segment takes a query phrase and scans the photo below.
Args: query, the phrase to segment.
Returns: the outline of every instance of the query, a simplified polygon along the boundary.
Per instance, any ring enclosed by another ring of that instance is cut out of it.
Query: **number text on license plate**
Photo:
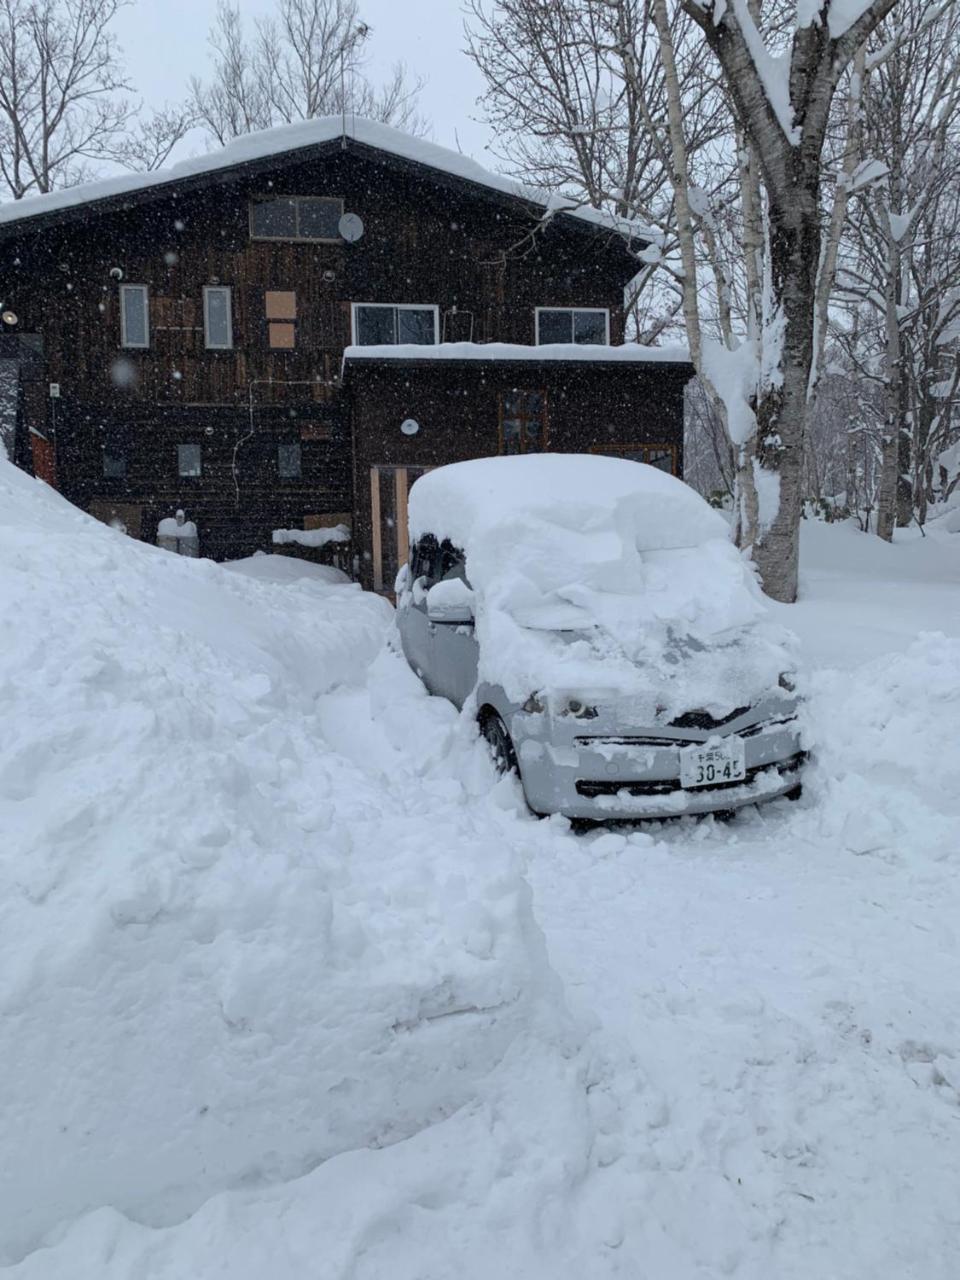
[[[745,753],[742,739],[733,737],[713,746],[691,746],[680,750],[681,786],[687,788],[716,785],[744,780],[745,776]]]

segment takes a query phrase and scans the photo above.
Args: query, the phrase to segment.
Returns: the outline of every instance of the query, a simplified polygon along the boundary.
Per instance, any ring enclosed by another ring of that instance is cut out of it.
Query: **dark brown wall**
[[[61,383],[62,398],[88,403],[125,401],[153,405],[231,404],[246,400],[253,383],[258,404],[283,394],[263,384],[303,382],[296,399],[323,403],[335,398],[340,356],[349,339],[351,301],[420,302],[460,311],[458,321],[448,316],[448,339],[466,338],[467,312],[474,315],[474,340],[533,343],[535,305],[591,305],[611,308],[611,342],[623,341],[622,292],[629,269],[622,249],[600,237],[556,222],[502,267],[502,256],[530,234],[531,219],[465,188],[450,188],[346,152],[285,167],[173,199],[169,197],[6,243],[1,253],[3,298],[20,315],[20,329],[43,334],[49,380]],[[248,202],[257,193],[335,195],[364,219],[365,235],[354,245],[254,241],[249,237]],[[109,272],[119,266],[126,282],[151,286],[151,350],[121,350],[118,285]],[[201,288],[212,282],[233,286],[235,351],[204,350]],[[298,349],[289,353],[268,350],[263,319],[263,294],[266,289],[296,290],[299,316]],[[131,383],[116,386],[117,359]]]
[[[534,212],[496,195],[353,148],[295,162],[274,160],[238,177],[212,176],[203,190],[131,200],[130,207],[80,216],[63,226],[25,228],[0,244],[0,298],[20,316],[19,330],[42,339],[44,365],[37,384],[60,383],[60,398],[33,397],[31,426],[55,432],[59,481],[66,495],[84,507],[125,504],[143,537],[153,539],[156,520],[182,505],[199,524],[203,554],[233,557],[266,545],[271,527],[302,526],[307,517],[351,509],[350,429],[339,381],[342,352],[350,337],[350,301],[435,303],[447,317],[446,339],[534,343],[534,308],[539,305],[606,306],[611,311],[611,342],[623,341],[622,290],[632,265],[620,241],[557,220],[533,239]],[[364,219],[365,235],[356,245],[251,241],[247,202],[264,193],[338,196]],[[118,286],[111,269],[121,268],[124,282],[150,286],[151,348],[146,351],[121,349]],[[225,353],[204,349],[202,288],[211,282],[232,286],[234,350]],[[266,289],[295,290],[298,306],[297,350],[271,352],[266,344],[263,295]],[[303,451],[302,482],[277,479],[277,443],[300,439]],[[199,481],[177,476],[176,444],[201,443],[205,472]],[[102,477],[103,445],[122,445],[129,467],[124,481]]]
[[[632,444],[662,444],[674,447],[677,474],[683,474],[683,391],[693,372],[684,363],[528,361],[504,362],[434,360],[417,364],[359,359],[349,361],[346,381],[351,403],[355,441],[355,545],[365,553],[360,579],[369,587],[372,580],[369,552],[372,543],[370,473],[373,466],[429,467],[496,454],[500,451],[499,405],[501,393],[513,390],[542,390],[546,395],[547,449],[552,452],[588,452]],[[420,430],[413,436],[403,435],[399,425],[409,418],[417,422]]]

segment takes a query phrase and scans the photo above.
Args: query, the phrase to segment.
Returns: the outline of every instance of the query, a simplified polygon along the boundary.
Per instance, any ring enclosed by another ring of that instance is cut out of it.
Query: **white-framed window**
[[[203,290],[203,302],[205,345],[208,350],[227,350],[233,348],[232,317],[232,292],[230,286],[205,286]]]
[[[295,240],[317,242],[340,242],[339,223],[343,213],[343,200],[338,198],[286,196],[263,196],[254,198],[250,204],[250,234],[252,239],[271,240]]]
[[[148,348],[150,344],[149,313],[149,291],[146,285],[126,284],[119,287],[121,322],[121,345],[126,348]]]
[[[609,345],[609,310],[604,308],[537,307],[535,311],[536,345],[559,343],[587,345]]]
[[[439,309],[437,305],[419,304],[353,303],[352,308],[352,340],[355,345],[433,345],[439,342]]]
[[[202,448],[200,444],[192,443],[182,443],[177,445],[178,465],[178,473],[180,477],[195,478],[202,476]]]

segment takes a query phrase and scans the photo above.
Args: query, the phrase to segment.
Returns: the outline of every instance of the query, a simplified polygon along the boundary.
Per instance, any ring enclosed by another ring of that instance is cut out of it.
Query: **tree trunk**
[[[758,408],[758,458],[760,465],[760,534],[753,550],[765,591],[775,599],[792,603],[797,596],[800,522],[802,514],[802,478],[809,388],[813,354],[814,311],[821,244],[819,213],[819,167],[804,163],[802,152],[796,153],[794,169],[800,170],[793,186],[769,201],[769,280],[765,302],[763,353]]]
[[[881,473],[877,504],[877,535],[884,540],[891,543],[896,522],[900,459],[903,397],[901,336],[898,310],[901,288],[901,261],[900,246],[889,231],[887,236],[889,261],[886,285],[886,346],[885,350],[886,372],[885,398],[886,402],[884,429],[881,444]]]

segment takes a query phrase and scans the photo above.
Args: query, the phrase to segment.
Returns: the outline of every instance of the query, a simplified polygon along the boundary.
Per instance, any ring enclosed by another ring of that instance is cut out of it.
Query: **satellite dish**
[[[412,436],[418,433],[420,428],[416,420],[409,418],[402,422],[400,429],[403,434],[407,436]]]
[[[353,243],[359,240],[364,232],[364,224],[359,215],[348,211],[342,215],[338,224],[338,230],[342,239],[349,243]]]

